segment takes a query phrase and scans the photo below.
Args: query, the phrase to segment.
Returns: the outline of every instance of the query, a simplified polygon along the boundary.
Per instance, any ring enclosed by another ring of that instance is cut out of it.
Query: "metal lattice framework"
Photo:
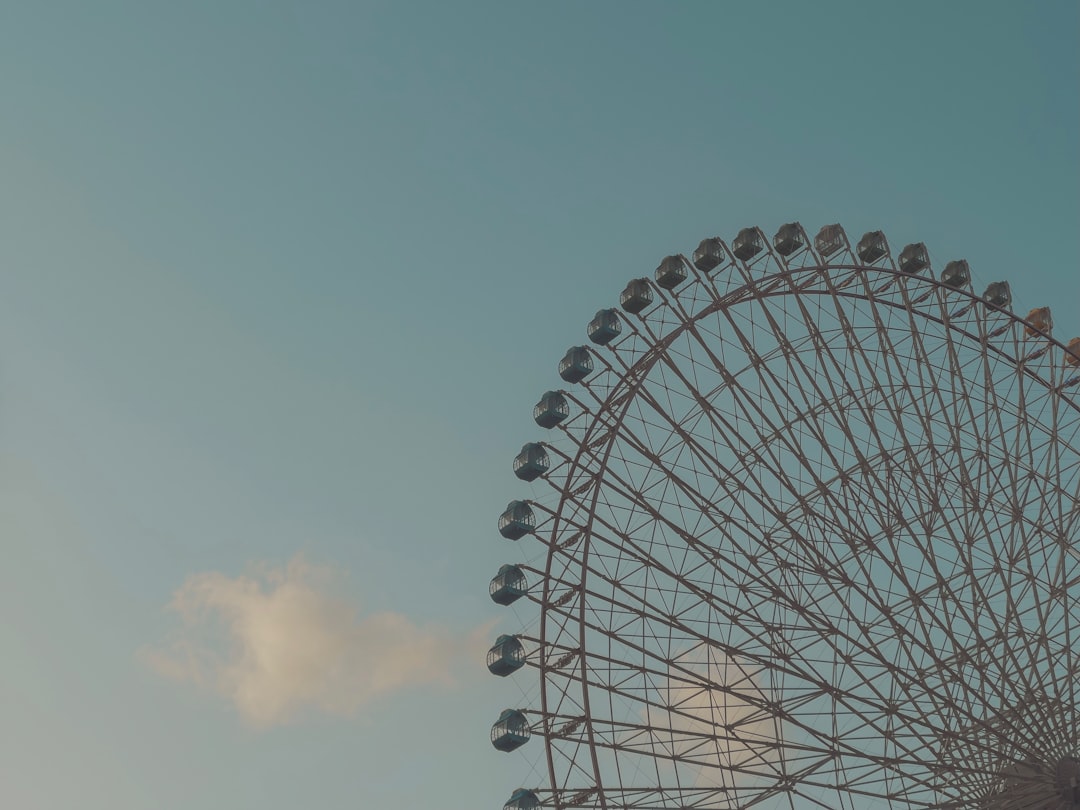
[[[664,808],[872,810],[876,808],[1080,808],[1080,401],[1080,356],[1053,338],[1047,309],[1021,318],[1010,312],[1007,284],[976,294],[960,261],[935,278],[923,245],[909,245],[894,262],[883,234],[869,233],[853,248],[838,225],[824,228],[814,241],[794,222],[769,241],[759,229],[744,229],[729,247],[718,239],[705,240],[692,258],[667,257],[654,282],[636,280],[623,292],[623,312],[601,311],[588,330],[597,346],[568,353],[559,370],[574,388],[547,393],[534,416],[556,434],[518,464],[535,483],[533,499],[512,504],[499,527],[508,538],[531,534],[547,544],[543,567],[519,566],[540,609],[539,637],[522,636],[524,666],[539,672],[538,706],[520,707],[545,743],[549,785],[517,794],[507,807]]]

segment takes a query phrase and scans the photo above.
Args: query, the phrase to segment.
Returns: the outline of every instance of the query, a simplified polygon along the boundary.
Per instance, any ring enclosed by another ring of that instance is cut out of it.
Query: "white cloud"
[[[139,655],[156,672],[176,680],[190,682],[228,698],[251,725],[264,728],[287,722],[303,710],[311,707],[331,715],[349,716],[378,698],[409,688],[454,685],[453,673],[462,659],[476,661],[484,649],[489,627],[471,634],[454,634],[442,628],[419,626],[405,616],[391,611],[360,616],[355,605],[339,594],[340,577],[329,567],[312,565],[299,556],[282,569],[261,565],[251,575],[232,578],[216,571],[193,575],[178,590],[168,608],[182,619],[182,627],[167,646],[145,649]]]

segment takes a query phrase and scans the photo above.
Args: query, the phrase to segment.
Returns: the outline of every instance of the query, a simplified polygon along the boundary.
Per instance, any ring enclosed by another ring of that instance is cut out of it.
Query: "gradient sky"
[[[595,310],[613,304],[627,278],[650,273],[661,257],[757,223],[768,233],[796,218],[810,230],[839,220],[852,234],[883,227],[894,246],[925,240],[936,263],[967,257],[979,283],[1009,279],[1018,309],[1052,304],[1059,338],[1080,334],[1080,7],[1075,2],[737,3],[44,2],[0,3],[0,746],[0,806],[26,810],[499,807],[514,787],[542,783],[539,744],[502,756],[487,743],[488,727],[503,707],[537,698],[527,676],[498,681],[481,663],[489,638],[536,624],[531,608],[497,609],[485,590],[499,563],[539,557],[539,543],[499,539],[494,521],[509,498],[528,496],[508,467],[520,444],[539,437],[529,411]],[[294,665],[301,640],[308,660],[332,664],[334,678]],[[228,633],[246,641],[255,661],[229,653]]]

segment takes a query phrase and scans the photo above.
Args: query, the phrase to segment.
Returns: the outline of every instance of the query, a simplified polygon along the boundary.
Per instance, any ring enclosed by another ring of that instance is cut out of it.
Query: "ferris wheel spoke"
[[[694,632],[690,628],[683,626],[678,629],[687,634],[690,635]],[[601,599],[601,594],[598,593],[593,595],[597,599]],[[812,677],[815,682],[820,681],[820,677]],[[763,662],[767,667],[769,659],[767,658]],[[663,617],[658,617],[662,620],[667,620],[667,616]],[[879,696],[880,700],[884,700],[884,698]],[[704,640],[705,637],[700,637]],[[925,741],[922,742],[925,746]],[[806,677],[804,674],[802,677]]]
[[[808,319],[807,319],[808,321],[810,320]]]
[[[892,423],[898,428],[897,436],[902,440],[905,457],[911,460],[909,467],[912,473],[923,480],[925,491],[932,492],[933,488],[929,484],[922,466],[915,461],[918,457],[911,442],[907,437],[903,429],[905,421],[901,413],[893,411]],[[882,377],[887,381],[907,378],[908,369],[896,369],[890,368],[890,359],[900,354],[894,345],[885,345],[880,355],[885,358],[885,368]],[[875,311],[876,333],[884,340],[890,332]],[[899,393],[917,407],[919,403],[926,399],[913,395],[909,388]],[[923,414],[922,419],[922,433],[927,436],[933,435],[928,418]],[[887,394],[883,399],[887,407],[892,408],[891,403],[895,401],[898,393],[894,387],[891,394]],[[851,350],[856,351],[865,356],[865,348],[860,341],[852,341]],[[942,577],[941,571],[935,567],[934,572],[936,577],[945,584],[948,580]],[[918,329],[912,329],[917,346],[920,335]],[[951,531],[951,522],[946,519],[941,523]],[[927,555],[924,560],[934,565],[932,556]],[[902,571],[898,571],[902,581],[906,579]],[[869,305],[876,310],[872,299]],[[878,441],[884,449],[886,443]],[[955,604],[963,604],[958,599]],[[869,284],[864,280],[864,286]],[[931,498],[930,503],[936,502]],[[907,290],[903,288],[905,294]]]
[[[1063,498],[1059,482],[1050,482],[1036,472],[1033,465],[1021,466],[1020,459],[1036,455],[1033,432],[1042,424],[1048,404],[1057,405],[1057,398],[1039,397],[1039,388],[1034,388],[1035,401],[1038,405],[1038,413],[1027,413],[1029,402],[1029,377],[1020,373],[1017,377],[1018,423],[1024,433],[1025,445],[1014,450],[1017,470],[1016,477],[1024,480],[1023,492],[1014,507],[1014,527],[1020,530],[1022,548],[1030,550],[1022,559],[1030,588],[1033,592],[1040,584],[1047,592],[1045,598],[1034,599],[1030,609],[1036,614],[1033,625],[1047,629],[1042,635],[1023,634],[1029,645],[1038,645],[1038,655],[1028,646],[1028,658],[1049,662],[1055,659],[1051,630],[1056,631],[1055,622],[1049,613],[1059,600],[1054,598],[1054,579],[1058,576],[1063,552],[1054,535],[1060,536],[1060,529],[1052,531],[1048,543],[1046,530],[1037,528],[1043,516],[1061,515]],[[1041,690],[1059,697],[1063,685],[1048,666],[1046,672],[1052,683],[1039,683]],[[1047,440],[1041,456],[1049,456],[1058,448],[1058,441]],[[1038,522],[1030,520],[1031,503],[1035,503]],[[1068,612],[1064,612],[1061,619],[1068,622]],[[1037,501],[1031,498],[1033,488]],[[1034,486],[1037,480],[1042,486]],[[1022,620],[1017,623],[1023,629]],[[1017,355],[1022,353],[1018,346]]]
[[[1011,563],[1007,568],[997,564],[989,569],[1000,581],[1008,617],[1022,616],[1022,610],[1017,605],[1015,582],[1005,578],[1008,572],[1015,571],[1015,564],[1022,555],[1017,553],[1027,548],[1033,538],[1023,528],[1031,523],[1024,521],[1022,501],[1034,476],[1028,477],[1028,484],[1022,487],[1019,479],[1024,468],[1021,460],[1030,454],[1030,430],[1026,429],[1022,436],[1017,430],[1017,444],[1024,436],[1028,440],[1024,445],[1016,444],[1010,462],[1000,464],[1001,472],[996,478],[990,478],[994,483],[987,486],[987,491],[1002,491],[1013,492],[1012,514],[1010,521],[1014,529],[1004,533],[1016,538],[1011,549],[1003,549],[994,556],[1007,556]],[[1028,650],[1022,654],[1016,652],[1011,656],[1013,669],[1021,673],[1025,679],[1029,677],[1029,666],[1026,671],[1019,659],[1035,661],[1039,658]],[[994,400],[995,387],[990,387],[987,396],[988,408],[998,412],[998,428],[1004,431],[999,415],[1007,409],[1007,404]],[[1001,532],[1003,528],[1000,518],[996,526],[992,527],[983,522],[984,537],[988,543],[993,543],[996,528]],[[1017,385],[1025,391],[1026,374],[1016,374]],[[1054,483],[1044,489],[1043,499],[1057,488]],[[949,345],[949,359],[955,363],[956,353],[954,347]],[[1026,421],[1022,411],[1017,421],[1023,426]],[[996,632],[1002,635],[1008,632],[998,624]],[[986,335],[986,325],[981,320],[980,333]],[[1010,476],[1008,483],[1002,484],[1003,475],[1008,472]],[[983,354],[984,366],[988,367],[988,352]],[[1049,658],[1049,646],[1045,649],[1044,658]],[[1028,690],[1035,687],[1027,680]],[[974,584],[978,586],[978,578],[973,576]],[[1037,670],[1030,674],[1039,675]],[[982,516],[985,510],[978,510]],[[1039,625],[1046,626],[1041,620]],[[990,375],[984,379],[994,377]]]

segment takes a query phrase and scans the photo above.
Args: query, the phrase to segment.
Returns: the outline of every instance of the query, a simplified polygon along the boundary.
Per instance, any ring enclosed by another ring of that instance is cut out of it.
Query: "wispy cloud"
[[[314,565],[299,556],[283,568],[260,564],[251,574],[232,578],[216,571],[193,575],[179,588],[168,607],[183,623],[167,644],[142,650],[139,656],[156,672],[179,681],[190,682],[229,699],[247,722],[260,729],[288,722],[305,709],[313,708],[332,715],[349,716],[378,698],[413,687],[453,687],[455,670],[463,659],[479,660],[490,627],[470,634],[455,634],[443,628],[419,626],[403,614],[388,612],[361,615],[356,604],[342,595],[340,575],[330,567]]]
[[[780,735],[776,719],[764,709],[769,700],[760,683],[760,672],[708,645],[702,645],[676,658],[655,695],[656,703],[643,709],[642,717],[651,730],[652,744],[674,759],[684,760],[691,771],[696,770],[696,786],[730,788],[751,783],[757,776],[772,779],[781,752]]]

